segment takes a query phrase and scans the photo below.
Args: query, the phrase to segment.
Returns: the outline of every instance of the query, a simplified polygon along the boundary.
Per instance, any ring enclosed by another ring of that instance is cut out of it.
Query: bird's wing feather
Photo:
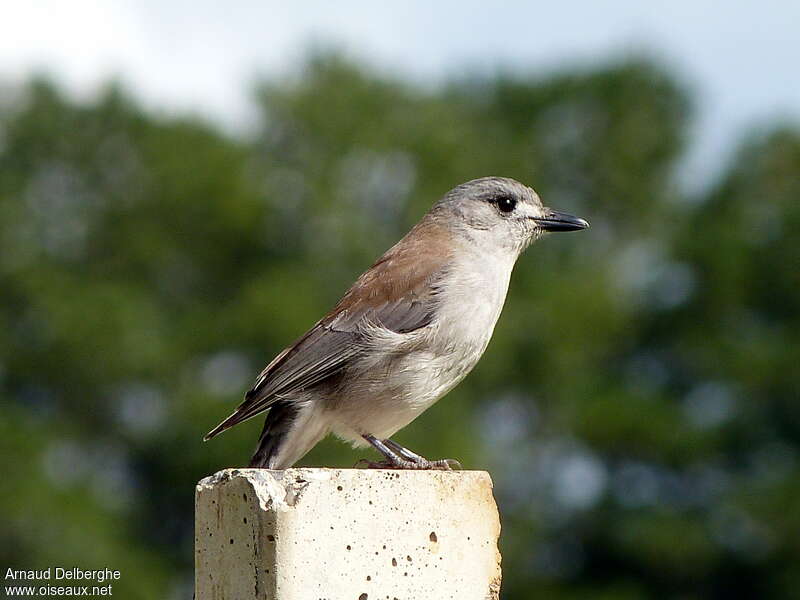
[[[262,412],[280,397],[308,388],[340,372],[364,350],[363,326],[367,323],[398,333],[408,333],[428,325],[433,320],[439,282],[446,271],[450,260],[447,244],[426,244],[427,252],[419,253],[419,244],[407,243],[408,236],[385,254],[359,278],[333,310],[293,344],[282,352],[261,372],[254,385],[234,412],[207,435],[208,439],[229,428]],[[437,232],[426,231],[430,237]]]

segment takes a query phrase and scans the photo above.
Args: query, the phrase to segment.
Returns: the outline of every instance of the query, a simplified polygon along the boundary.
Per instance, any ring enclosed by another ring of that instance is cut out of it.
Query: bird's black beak
[[[558,232],[574,231],[589,228],[589,223],[583,219],[569,214],[551,210],[548,209],[544,217],[534,218],[534,220],[543,231]]]

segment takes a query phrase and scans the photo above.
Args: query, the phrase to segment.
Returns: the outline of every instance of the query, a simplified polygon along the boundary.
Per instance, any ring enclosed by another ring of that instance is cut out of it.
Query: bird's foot
[[[363,465],[370,469],[392,469],[423,470],[442,470],[449,471],[461,469],[460,463],[454,459],[441,459],[432,461],[425,459],[421,461],[413,461],[402,459],[396,460],[370,461],[367,459],[360,459],[355,466]]]
[[[367,468],[380,469],[438,470],[450,471],[456,469],[461,469],[460,463],[453,459],[429,460],[409,450],[389,439],[380,440],[370,435],[362,436],[384,456],[385,460],[377,462],[362,459],[355,464],[365,464]]]
[[[355,466],[357,467],[363,465],[368,469],[427,470],[442,470],[449,471],[461,469],[460,463],[454,459],[448,459],[413,461],[403,459],[395,460],[373,461],[366,459],[360,459]]]

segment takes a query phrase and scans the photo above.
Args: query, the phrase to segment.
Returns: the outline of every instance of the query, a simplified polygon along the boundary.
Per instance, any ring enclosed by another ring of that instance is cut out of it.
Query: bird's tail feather
[[[266,419],[255,451],[248,466],[255,468],[266,468],[273,469],[284,467],[278,463],[280,450],[286,442],[287,436],[295,422],[299,410],[296,406],[288,402],[277,402],[271,407]]]
[[[213,429],[204,436],[203,441],[207,441],[226,430],[257,415],[266,410],[273,404],[277,397],[265,397],[258,398],[256,389],[253,389],[246,393],[245,399],[236,409],[235,411]]]

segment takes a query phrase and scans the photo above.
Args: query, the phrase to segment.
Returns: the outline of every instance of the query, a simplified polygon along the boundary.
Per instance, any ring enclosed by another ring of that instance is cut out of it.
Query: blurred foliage
[[[0,563],[22,569],[56,565],[121,569],[115,591],[123,598],[192,597],[193,484],[221,467],[244,464],[261,428],[256,419],[205,445],[200,437],[233,408],[260,367],[324,313],[359,273],[411,226],[438,196],[462,181],[489,174],[512,176],[536,187],[548,205],[589,218],[593,229],[577,235],[549,236],[520,259],[493,343],[472,376],[396,438],[427,456],[456,456],[469,468],[490,469],[503,515],[504,598],[800,598],[800,309],[800,132],[788,127],[749,133],[726,173],[704,193],[690,198],[676,184],[676,164],[685,152],[691,109],[687,92],[655,63],[633,61],[541,79],[515,74],[465,78],[431,90],[383,77],[333,55],[316,55],[291,79],[265,82],[256,93],[261,116],[247,135],[226,134],[203,120],[152,114],[113,84],[93,102],[72,102],[47,80],[4,91],[0,111],[0,486]],[[328,439],[302,463],[349,467],[362,455]]]

